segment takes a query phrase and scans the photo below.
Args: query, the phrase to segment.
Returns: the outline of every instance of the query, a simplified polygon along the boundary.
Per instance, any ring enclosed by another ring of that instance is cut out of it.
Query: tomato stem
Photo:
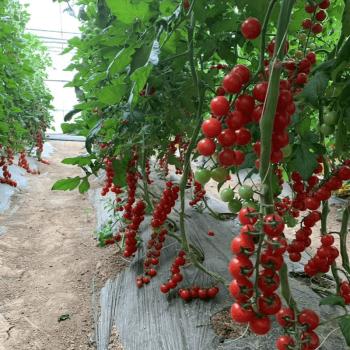
[[[350,274],[350,268],[349,257],[347,249],[347,242],[348,228],[350,213],[350,207],[348,204],[344,210],[342,215],[342,219],[340,233],[340,248],[343,265],[343,267],[348,274]]]

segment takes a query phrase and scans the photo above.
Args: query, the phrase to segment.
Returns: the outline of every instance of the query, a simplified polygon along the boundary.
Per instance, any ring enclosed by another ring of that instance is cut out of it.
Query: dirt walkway
[[[41,175],[28,177],[29,181],[28,187],[13,198],[11,209],[0,217],[0,224],[6,227],[6,234],[0,237],[0,350],[68,350],[93,349],[93,313],[91,309],[94,288],[93,281],[97,290],[108,276],[120,268],[112,249],[100,249],[92,238],[95,227],[95,220],[93,208],[86,195],[81,195],[77,192],[51,192],[51,186],[57,179],[81,174],[79,169],[61,164],[60,161],[65,157],[73,156],[83,151],[83,144],[71,142],[52,142],[56,150],[50,159],[51,165],[40,165]],[[62,315],[69,315],[69,319],[57,322]]]

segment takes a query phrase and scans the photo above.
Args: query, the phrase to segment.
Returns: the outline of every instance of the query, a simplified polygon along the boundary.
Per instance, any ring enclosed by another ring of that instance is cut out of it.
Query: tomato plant
[[[50,110],[52,97],[45,85],[46,69],[49,61],[46,50],[37,37],[25,32],[25,26],[28,21],[29,16],[22,5],[16,0],[3,0],[0,5],[0,39],[1,43],[0,60],[2,67],[0,74],[0,127],[0,162],[3,172],[0,182],[16,187],[16,183],[12,180],[8,166],[12,164],[14,154],[21,152],[21,157],[18,164],[28,171],[32,173],[25,159],[25,151],[36,147],[39,159],[41,159],[42,145],[42,137],[51,120]]]
[[[86,175],[72,183],[71,179],[59,181],[53,189],[71,189],[78,187],[83,192],[89,188],[88,179],[102,168],[108,173],[105,193],[114,188],[125,188],[127,195],[120,209],[125,212],[122,230],[118,234],[129,240],[125,256],[133,256],[141,241],[137,228],[144,215],[134,215],[136,190],[138,185],[142,191],[140,195],[153,215],[151,239],[146,243],[148,251],[144,264],[145,275],[138,277],[137,286],[142,287],[155,277],[163,245],[169,234],[169,215],[179,199],[179,231],[170,235],[179,241],[181,249],[170,267],[170,279],[159,287],[164,294],[182,283],[181,270],[185,264],[193,264],[212,278],[213,286],[194,286],[178,289],[178,295],[185,300],[214,296],[217,284],[228,284],[234,300],[231,310],[233,320],[248,324],[256,334],[266,334],[271,329],[271,315],[275,314],[285,333],[275,344],[279,348],[316,349],[319,343],[317,332],[318,316],[309,310],[301,310],[294,299],[289,284],[288,266],[301,260],[302,254],[307,248],[320,242],[316,255],[305,265],[305,273],[310,276],[331,272],[337,287],[323,303],[349,305],[350,266],[346,245],[350,206],[344,206],[341,229],[333,234],[327,220],[331,195],[350,180],[350,157],[348,138],[350,129],[349,68],[347,63],[350,47],[349,2],[338,0],[263,0],[254,2],[236,1],[234,7],[230,1],[180,0],[120,2],[109,0],[94,1],[79,0],[83,35],[70,41],[68,50],[75,50],[75,56],[69,69],[78,71],[70,85],[78,90],[79,104],[67,115],[63,130],[87,136],[86,147],[90,155],[65,161],[82,167]],[[217,182],[219,190],[227,181],[229,188],[221,191],[221,196],[233,213],[237,213],[242,229],[231,245],[233,256],[228,264],[232,282],[205,267],[205,255],[189,242],[185,227],[186,191],[190,184],[194,195],[190,204],[204,203],[209,211],[215,214],[206,203],[205,186],[211,179]],[[158,204],[154,205],[149,197],[150,170],[149,165],[150,158],[166,177],[172,164],[181,178],[178,184],[167,183]],[[345,314],[338,320],[349,345],[349,318]],[[191,162],[197,158],[203,159],[203,166],[196,170]],[[286,226],[294,228],[294,237],[285,237]],[[341,238],[339,247],[335,246],[333,240],[335,234]],[[290,196],[283,195],[283,187],[289,188]],[[315,234],[317,223],[321,226],[320,235]]]

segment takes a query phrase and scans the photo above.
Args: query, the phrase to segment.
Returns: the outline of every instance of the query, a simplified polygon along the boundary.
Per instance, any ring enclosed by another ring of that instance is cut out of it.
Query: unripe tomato
[[[221,200],[225,202],[229,202],[229,201],[233,200],[234,196],[234,191],[230,188],[225,188],[227,189],[223,189],[220,193],[220,196]]]
[[[228,206],[229,210],[233,213],[235,214],[239,212],[242,207],[242,203],[237,199],[233,199],[229,201]]]
[[[194,176],[196,181],[200,183],[202,186],[206,184],[210,179],[211,175],[211,172],[209,170],[205,169],[200,169],[196,171]]]
[[[240,197],[243,199],[248,200],[252,198],[254,194],[252,187],[247,185],[244,185],[240,187],[238,192]]]
[[[216,168],[211,171],[211,175],[212,179],[216,181],[217,182],[221,183],[225,181],[229,175],[229,171],[226,169],[221,167],[217,167],[219,168]]]
[[[332,127],[324,123],[320,127],[320,131],[324,136],[328,136],[332,134],[334,130],[333,129]]]
[[[338,116],[336,111],[332,111],[327,113],[326,113],[323,118],[324,119],[324,123],[330,126],[332,126],[336,124],[338,120]]]

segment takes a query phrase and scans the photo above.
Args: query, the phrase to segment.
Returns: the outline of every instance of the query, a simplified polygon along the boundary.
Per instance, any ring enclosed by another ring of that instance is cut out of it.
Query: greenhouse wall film
[[[344,349],[350,348],[350,263],[349,258],[350,168],[350,0],[117,0],[47,0],[41,9],[55,8],[59,17],[50,17],[60,28],[31,28],[30,11],[38,11],[36,0],[3,0],[0,4],[0,265],[0,350],[70,350],[87,349],[110,350],[176,350],[267,349],[289,350]],[[69,63],[62,72],[57,54]],[[65,30],[64,22],[77,23]]]

